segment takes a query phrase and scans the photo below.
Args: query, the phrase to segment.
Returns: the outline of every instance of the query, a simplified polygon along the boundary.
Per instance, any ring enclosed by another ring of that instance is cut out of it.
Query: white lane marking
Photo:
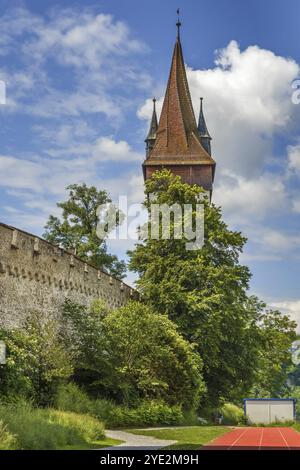
[[[261,434],[259,446],[259,450],[261,450],[262,443],[264,431],[264,428],[261,429]]]
[[[248,429],[249,428],[245,429],[243,433],[241,433],[239,437],[229,446],[227,450],[230,450],[232,446],[233,447],[241,438],[248,430]]]
[[[280,434],[286,445],[289,450],[291,450],[290,447],[287,442],[285,438],[280,429],[281,428],[277,428]]]

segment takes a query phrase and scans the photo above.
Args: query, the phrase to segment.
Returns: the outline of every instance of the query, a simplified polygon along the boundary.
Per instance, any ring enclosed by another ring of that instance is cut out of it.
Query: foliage
[[[247,292],[251,275],[249,269],[239,263],[239,256],[242,252],[246,240],[240,232],[229,230],[222,218],[221,209],[207,201],[201,188],[183,183],[179,177],[172,175],[167,169],[156,173],[146,183],[145,206],[150,213],[152,203],[172,205],[177,203],[183,208],[183,204],[191,204],[194,209],[193,213],[195,217],[196,205],[202,197],[204,206],[205,218],[204,223],[205,237],[203,249],[197,250],[186,250],[187,238],[162,240],[146,238],[136,245],[135,250],[130,252],[130,269],[138,273],[140,277],[137,284],[145,302],[160,313],[165,314],[179,326],[179,330],[186,339],[197,345],[197,349],[203,361],[203,373],[207,388],[207,403],[217,405],[220,399],[236,400],[248,392],[257,380],[263,381],[265,369],[270,362],[265,357],[272,358],[274,362],[272,370],[277,371],[275,380],[273,384],[270,377],[263,385],[281,387],[286,369],[290,364],[289,345],[294,337],[295,324],[286,317],[271,312],[265,313],[265,306],[254,297],[249,297]],[[171,221],[171,234],[173,233],[176,222],[173,217]]]
[[[64,311],[65,318],[71,321],[67,343],[78,350],[77,357],[78,366],[81,370],[81,377],[88,378],[91,390],[125,404],[132,405],[143,399],[156,400],[162,400],[171,405],[182,405],[186,408],[191,408],[196,404],[204,388],[201,375],[201,361],[199,356],[194,352],[193,348],[177,331],[176,327],[166,316],[158,315],[150,308],[138,302],[129,302],[126,306],[114,311],[107,312],[98,307],[98,311],[85,309],[67,302]]]
[[[295,398],[296,400],[296,416],[298,421],[300,421],[300,386],[293,386],[295,387],[291,387],[287,392],[285,396],[287,398]]]
[[[7,429],[7,428],[6,424],[5,426],[1,420],[0,423],[0,450],[12,450],[16,448],[16,440],[15,436],[10,433]]]
[[[245,420],[244,413],[243,409],[231,403],[224,403],[224,404],[220,409],[220,413],[222,414],[223,418],[222,424],[227,425],[238,425],[244,423]]]
[[[105,393],[105,387],[102,383],[104,377],[109,376],[111,370],[104,347],[104,339],[103,320],[109,314],[109,310],[103,302],[99,301],[95,301],[88,307],[77,304],[67,300],[64,305],[63,310],[63,318],[64,326],[61,332],[62,337],[67,349],[73,358],[76,365],[73,378],[79,384],[85,386],[88,391],[97,395]]]
[[[259,330],[261,342],[261,347],[257,350],[258,360],[258,369],[255,384],[252,389],[252,396],[257,397],[284,396],[287,392],[287,388],[286,382],[289,371],[293,368],[292,357],[290,349],[292,343],[295,338],[295,334],[294,330],[297,325],[287,316],[282,314],[276,310],[266,310],[260,317],[260,328]]]
[[[97,419],[89,415],[84,415],[76,413],[59,411],[53,409],[49,409],[45,413],[49,422],[67,427],[69,429],[74,431],[74,434],[79,433],[85,441],[99,441],[105,437],[104,430],[104,425]]]
[[[59,339],[58,334],[58,327],[56,321],[42,319],[39,313],[33,312],[27,318],[22,330],[13,329],[11,330],[0,329],[0,338],[5,341],[7,349],[7,363],[1,370],[1,376],[0,387],[2,395],[7,396],[21,396],[29,398],[39,405],[45,405],[51,402],[52,397],[58,384],[63,380],[71,375],[72,371],[70,360]]]
[[[69,200],[56,204],[62,211],[62,220],[52,215],[51,214],[45,228],[44,238],[51,243],[57,244],[68,250],[75,250],[76,254],[82,259],[98,267],[107,271],[112,275],[120,279],[124,277],[126,268],[124,261],[119,261],[115,255],[108,254],[106,244],[104,239],[99,239],[97,232],[98,217],[97,213],[98,207],[112,202],[106,191],[98,190],[93,186],[89,187],[85,184],[80,185],[74,184],[67,187],[69,191]],[[117,223],[122,216],[119,213]]]
[[[74,383],[70,382],[71,383],[61,385],[58,387],[54,402],[55,408],[62,410],[76,412],[74,413],[88,414],[92,415],[95,414],[93,405],[94,401],[88,396],[86,392],[81,389]]]
[[[180,425],[183,421],[183,414],[180,406],[171,406],[165,403],[158,401],[144,401],[135,408],[130,408],[123,406],[115,406],[113,413],[109,413],[106,423],[112,427],[129,427],[136,426],[140,427],[147,426],[156,426],[160,425],[165,426]]]
[[[170,406],[162,402],[156,401],[147,401],[141,402],[136,408],[129,408],[125,406],[121,406],[117,405],[110,400],[100,399],[91,399],[85,392],[81,390],[74,384],[70,384],[62,386],[58,389],[55,405],[59,410],[73,411],[79,413],[87,413],[103,421],[108,427],[113,428],[133,426],[179,425],[183,423],[184,417],[180,407],[178,406]]]
[[[3,423],[5,427],[4,432],[10,432],[6,436],[6,442],[3,442],[3,448],[9,448],[9,446],[20,449],[32,449],[36,450],[59,449],[69,445],[76,444],[81,445],[91,441],[102,439],[104,435],[103,426],[98,420],[87,415],[77,415],[73,413],[62,412],[50,409],[36,409],[24,401],[20,400],[7,405],[0,405],[0,419]],[[4,433],[0,432],[0,436]],[[15,436],[13,439],[12,434]]]

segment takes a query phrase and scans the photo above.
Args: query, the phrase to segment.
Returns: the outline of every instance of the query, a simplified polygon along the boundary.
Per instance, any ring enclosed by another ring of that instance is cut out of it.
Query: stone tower
[[[199,122],[197,126],[188,84],[184,62],[180,36],[180,24],[179,20],[177,24],[178,31],[172,59],[171,68],[161,114],[158,125],[154,100],[153,113],[149,132],[146,141],[146,158],[143,164],[143,172],[145,180],[151,177],[154,172],[163,168],[169,169],[172,173],[181,177],[184,182],[201,186],[211,198],[216,164],[211,155],[211,137],[208,131],[204,117],[202,99],[200,109]]]

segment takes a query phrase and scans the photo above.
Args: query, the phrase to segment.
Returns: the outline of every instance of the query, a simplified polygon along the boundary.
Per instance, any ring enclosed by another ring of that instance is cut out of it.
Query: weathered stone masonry
[[[0,325],[9,327],[20,326],[26,314],[33,310],[39,311],[44,315],[57,316],[61,306],[66,298],[85,305],[97,297],[103,300],[111,307],[118,307],[123,305],[136,294],[128,285],[85,263],[77,257],[51,244],[40,238],[10,226],[0,223]]]

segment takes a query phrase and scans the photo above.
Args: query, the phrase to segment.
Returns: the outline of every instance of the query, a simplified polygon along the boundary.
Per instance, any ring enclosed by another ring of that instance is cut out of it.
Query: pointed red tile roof
[[[175,44],[170,73],[161,114],[156,135],[156,141],[154,146],[145,162],[146,165],[155,164],[185,163],[194,164],[216,164],[212,158],[203,147],[201,143],[193,108],[186,73],[179,34]]]

